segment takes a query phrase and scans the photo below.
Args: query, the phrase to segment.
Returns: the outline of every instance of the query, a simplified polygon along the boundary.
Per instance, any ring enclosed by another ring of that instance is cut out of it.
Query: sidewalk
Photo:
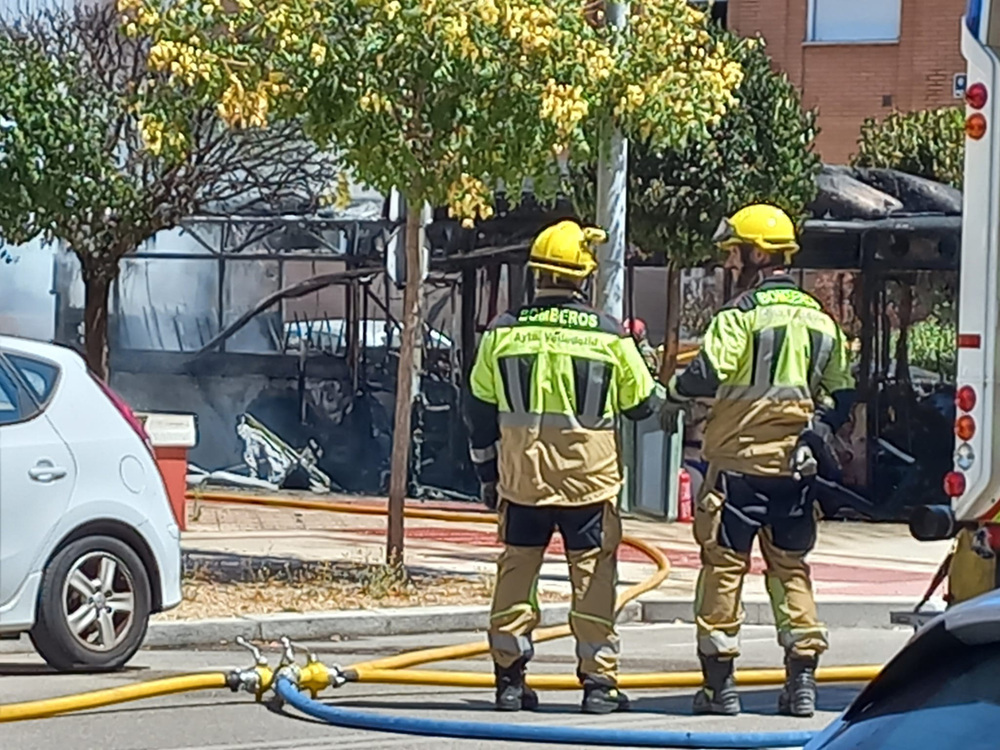
[[[263,555],[315,560],[344,560],[375,563],[384,558],[385,517],[247,507],[190,501],[189,506],[190,524],[181,541],[184,549],[245,555]],[[810,559],[818,599],[865,599],[883,597],[920,598],[949,547],[950,542],[922,543],[913,539],[903,525],[830,522],[821,524],[818,544]],[[427,521],[407,519],[405,563],[413,568],[472,575],[493,575],[498,547],[495,532],[489,525]],[[686,598],[692,601],[700,558],[688,524],[672,524],[640,518],[627,518],[624,531],[665,551],[673,569],[665,584],[643,600]],[[557,537],[550,547],[542,573],[541,587],[548,590],[569,590],[561,545]],[[651,567],[642,553],[624,546],[619,553],[621,583],[626,586],[647,577]],[[763,560],[756,554],[744,589],[747,598],[766,597]],[[411,501],[413,507],[476,510],[465,503],[425,503]],[[330,496],[331,501],[367,504],[385,501]]]

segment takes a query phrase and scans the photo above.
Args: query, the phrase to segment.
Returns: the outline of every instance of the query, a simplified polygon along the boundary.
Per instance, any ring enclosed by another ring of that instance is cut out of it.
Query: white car
[[[57,670],[119,670],[132,657],[144,639],[150,614],[175,607],[181,600],[180,534],[146,433],[122,400],[89,373],[82,358],[68,348],[0,335],[0,637],[13,638],[27,632],[40,655]]]

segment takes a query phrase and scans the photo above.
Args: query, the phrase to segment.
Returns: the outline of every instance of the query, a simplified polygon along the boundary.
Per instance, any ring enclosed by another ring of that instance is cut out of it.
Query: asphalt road
[[[255,704],[249,695],[220,691],[163,697],[80,714],[2,725],[3,747],[72,750],[252,750],[352,750],[364,748],[536,748],[540,745],[435,739],[342,729],[315,722],[287,707],[284,712]],[[535,714],[503,715],[501,720],[636,729],[689,729],[709,731],[766,731],[821,728],[848,705],[860,686],[821,685],[818,715],[808,721],[776,716],[777,689],[744,689],[744,714],[735,719],[690,716],[691,691],[632,691],[633,712],[605,718],[579,715],[577,691],[543,693],[543,710]],[[188,672],[249,666],[248,653],[238,649],[207,651],[142,651],[125,672],[111,675],[59,675],[51,673],[34,654],[11,653],[8,645],[0,654],[0,703],[39,699]],[[491,711],[491,692],[445,688],[350,685],[324,696],[339,705],[375,712],[489,722],[500,718]],[[623,671],[696,670],[693,627],[688,625],[639,625],[623,627]],[[833,646],[824,665],[881,663],[893,655],[911,635],[909,630],[842,629],[830,633]],[[343,665],[424,646],[456,643],[482,638],[481,634],[416,636],[311,644],[324,662]],[[774,667],[782,661],[770,627],[747,627],[744,632],[742,667]],[[532,671],[573,673],[573,643],[567,640],[539,646]],[[488,661],[442,664],[443,669],[489,670]],[[278,661],[277,649],[269,650],[272,665]]]

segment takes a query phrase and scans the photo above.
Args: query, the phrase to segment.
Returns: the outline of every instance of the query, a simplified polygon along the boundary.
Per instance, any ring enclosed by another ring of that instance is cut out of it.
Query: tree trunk
[[[402,564],[404,548],[404,509],[408,486],[415,357],[422,320],[421,300],[422,266],[421,207],[411,202],[407,206],[405,241],[406,273],[403,308],[401,344],[397,375],[393,440],[388,506],[387,559],[388,564]]]
[[[664,351],[660,366],[659,374],[661,382],[667,383],[676,370],[679,350],[679,338],[681,295],[681,280],[682,270],[673,262],[669,262],[667,266],[666,297],[666,307]]]
[[[108,305],[110,289],[114,274],[103,268],[91,269],[83,268],[83,277],[85,288],[84,336],[85,358],[88,366],[93,373],[102,380],[107,381],[109,376],[108,367]]]

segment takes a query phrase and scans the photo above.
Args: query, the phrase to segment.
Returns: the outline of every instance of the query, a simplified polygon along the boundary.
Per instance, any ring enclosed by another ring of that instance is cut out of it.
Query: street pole
[[[598,259],[596,306],[606,313],[620,320],[624,312],[627,204],[628,143],[620,129],[613,124],[610,111],[607,115],[605,130],[601,135],[601,149],[597,173],[597,223],[608,232],[608,242],[598,248]],[[620,34],[626,28],[629,10],[628,3],[608,2],[606,6],[606,21]]]

